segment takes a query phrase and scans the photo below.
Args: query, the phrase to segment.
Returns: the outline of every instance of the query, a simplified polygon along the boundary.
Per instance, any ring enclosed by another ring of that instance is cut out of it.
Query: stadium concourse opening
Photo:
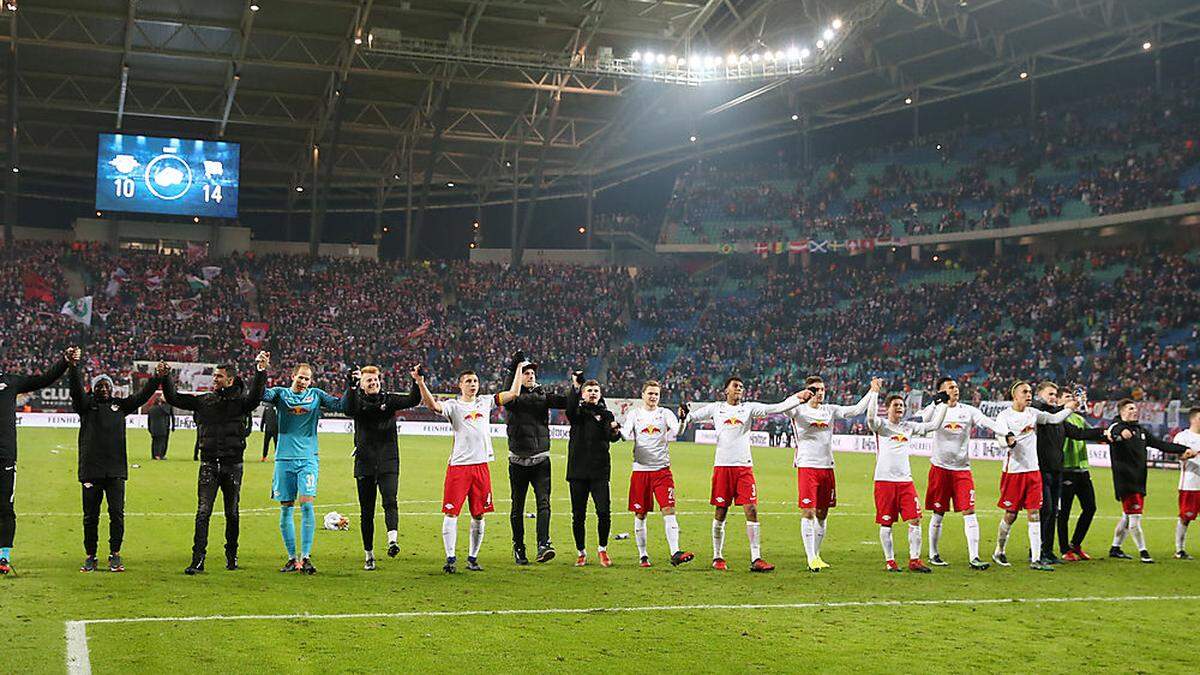
[[[6,619],[3,670],[168,672],[234,664],[247,671],[446,670],[446,664],[551,670],[586,659],[584,669],[792,670],[801,659],[830,672],[959,668],[966,658],[988,670],[1112,670],[1129,661],[1134,630],[1138,671],[1191,672],[1189,654],[1170,633],[1143,630],[1146,616],[1166,625],[1194,622],[1200,571],[1192,556],[1200,489],[1200,4],[1187,0],[1044,2],[1032,0],[265,0],[199,4],[151,0],[0,2],[5,47],[3,244],[0,257],[0,612]],[[889,626],[920,626],[946,649],[900,650]]]

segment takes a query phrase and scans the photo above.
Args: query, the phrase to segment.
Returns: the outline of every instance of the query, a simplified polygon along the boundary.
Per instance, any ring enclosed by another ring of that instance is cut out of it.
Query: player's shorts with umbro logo
[[[442,512],[448,515],[458,516],[464,503],[469,499],[470,512],[473,517],[477,518],[488,512],[494,511],[489,465],[485,463],[464,465],[452,465],[447,467],[444,485]]]
[[[998,506],[1006,511],[1039,510],[1042,504],[1042,486],[1041,473],[1037,471],[1015,473],[1002,473]]]
[[[802,509],[816,509],[823,510],[836,506],[836,482],[833,468],[818,468],[798,467],[797,473],[798,507]]]
[[[710,503],[715,506],[726,507],[736,505],[757,504],[756,484],[752,468],[747,466],[716,466],[713,470],[711,496]]]
[[[651,471],[631,471],[628,505],[628,509],[635,513],[646,513],[654,510],[654,501],[661,508],[673,508],[675,504],[675,487],[672,473],[669,467]]]
[[[944,513],[951,510],[958,512],[975,509],[975,486],[970,469],[952,470],[930,465],[925,500],[925,509],[940,513]]]

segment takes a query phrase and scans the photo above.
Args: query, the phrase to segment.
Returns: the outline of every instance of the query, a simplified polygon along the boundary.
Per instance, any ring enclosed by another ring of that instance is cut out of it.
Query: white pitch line
[[[68,621],[65,626],[67,646],[66,655],[66,664],[68,673],[75,675],[90,675],[91,671],[89,650],[87,645],[86,622],[78,621]]]

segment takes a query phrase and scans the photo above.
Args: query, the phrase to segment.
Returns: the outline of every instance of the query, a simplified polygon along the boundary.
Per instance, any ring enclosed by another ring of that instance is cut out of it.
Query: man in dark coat
[[[581,381],[583,376],[576,374],[574,387],[568,397],[566,412],[570,425],[570,433],[566,477],[569,484],[572,507],[573,534],[578,554],[576,566],[586,565],[585,526],[587,503],[590,495],[595,507],[598,524],[598,556],[601,566],[608,567],[612,564],[606,549],[611,526],[610,478],[611,474],[610,443],[621,439],[619,425],[601,397],[601,388],[596,380]]]
[[[159,399],[157,403],[149,408],[147,412],[147,426],[151,439],[151,460],[165,460],[169,444],[169,437],[175,426],[175,419],[173,409],[164,399]]]
[[[1147,564],[1154,562],[1146,548],[1141,523],[1146,492],[1147,466],[1147,447],[1152,447],[1164,453],[1179,454],[1186,460],[1197,454],[1186,446],[1161,440],[1155,436],[1138,422],[1137,403],[1130,399],[1123,399],[1117,403],[1119,419],[1108,428],[1107,435],[1112,439],[1110,448],[1111,469],[1116,499],[1122,503],[1123,514],[1116,527],[1113,542],[1109,554],[1110,558],[1133,559],[1120,548],[1128,534],[1138,548],[1140,561]]]
[[[270,446],[273,441],[277,447],[279,434],[278,415],[274,406],[266,406],[263,411],[259,429],[264,433],[261,460],[264,463],[267,459]]]

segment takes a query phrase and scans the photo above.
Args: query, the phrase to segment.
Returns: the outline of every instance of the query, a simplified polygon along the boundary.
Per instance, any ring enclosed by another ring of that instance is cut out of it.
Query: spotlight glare
[[[455,183],[451,181],[449,181],[446,183],[446,187],[449,188],[453,188],[455,187]]]
[[[586,233],[586,228],[587,227],[581,226],[579,227],[578,228],[578,233],[582,235]]]
[[[799,119],[799,115],[794,113],[794,114],[791,115],[791,120],[794,121],[798,121]]]
[[[1147,51],[1151,50],[1152,46],[1153,46],[1151,42],[1147,41],[1142,44],[1142,50]]]
[[[785,59],[786,58],[786,54],[782,51],[777,51],[774,56],[774,59],[777,60],[781,61]]]
[[[836,18],[831,22],[831,26],[833,30],[840,30],[844,24],[840,18]]]
[[[303,192],[304,190],[303,186],[298,185],[295,187],[295,191],[299,193]]]
[[[688,60],[685,58],[680,58],[677,65],[682,68],[682,67],[686,67],[688,64]]]
[[[666,62],[667,58],[665,54],[659,53],[655,57],[657,63],[661,65]]]
[[[758,53],[754,53],[751,58],[752,61],[756,63],[761,60],[761,54]]]
[[[796,47],[792,47],[788,49],[787,56],[790,60],[798,60],[801,58],[800,51]]]
[[[912,104],[913,100],[911,97],[906,97],[904,100],[905,104],[908,105]]]
[[[735,53],[730,53],[727,58],[727,63],[730,65],[736,65],[738,62],[738,57]]]
[[[743,64],[744,64],[750,61],[750,57],[744,54],[740,56],[739,62]]]
[[[822,38],[827,41],[832,40],[834,36],[834,31],[831,29],[825,29],[822,34]]]
[[[1028,72],[1024,71],[1020,71],[1019,78],[1023,80],[1028,78]]]
[[[256,12],[259,11],[260,7],[257,3],[254,3],[250,4],[249,8],[252,12]]]
[[[636,62],[640,61],[642,57],[640,51],[633,51],[630,57],[630,61]]]
[[[817,49],[822,50],[824,49],[826,44],[824,40],[817,40],[816,45]]]
[[[808,58],[811,54],[811,51],[807,48],[803,48],[805,49],[801,49],[799,54],[801,60]]]
[[[672,54],[667,57],[667,61],[670,65],[674,66],[678,62],[678,58],[673,54]]]

